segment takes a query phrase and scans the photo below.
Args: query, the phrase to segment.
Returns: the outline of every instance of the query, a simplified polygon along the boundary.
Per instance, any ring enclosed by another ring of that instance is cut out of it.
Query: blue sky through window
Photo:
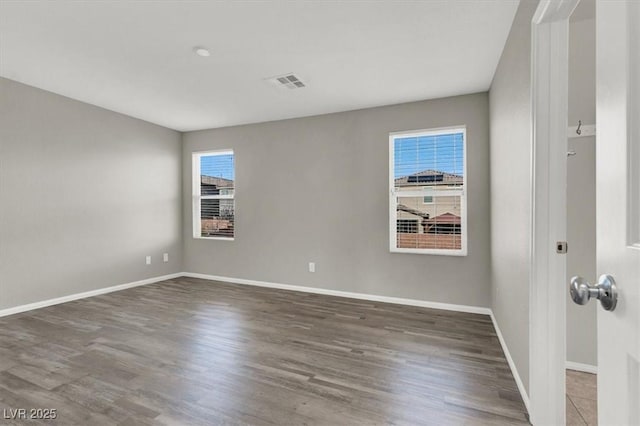
[[[394,178],[411,175],[426,170],[433,170],[460,175],[462,176],[464,171],[463,167],[464,149],[463,133],[444,134],[425,136],[398,138],[394,139]]]
[[[224,154],[222,155],[212,155],[202,156],[200,160],[200,165],[201,175],[216,177],[219,177],[231,180],[235,180],[234,159],[234,154]]]

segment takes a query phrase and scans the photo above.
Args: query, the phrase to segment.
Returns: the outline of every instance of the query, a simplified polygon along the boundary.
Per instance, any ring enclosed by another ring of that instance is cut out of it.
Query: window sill
[[[390,250],[391,253],[421,254],[424,255],[431,255],[448,256],[463,257],[468,255],[466,250],[454,250],[424,249],[405,249],[392,247]]]
[[[194,236],[193,239],[202,240],[213,240],[230,241],[234,241],[235,239],[236,238],[218,237],[208,237]]]

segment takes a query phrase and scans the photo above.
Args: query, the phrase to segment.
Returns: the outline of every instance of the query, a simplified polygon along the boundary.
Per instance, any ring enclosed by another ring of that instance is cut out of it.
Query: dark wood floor
[[[0,423],[24,425],[30,422],[3,419],[11,408],[57,408],[58,419],[49,423],[89,425],[204,424],[350,425],[371,424],[526,424],[525,409],[488,316],[452,312],[221,283],[188,278],[181,278],[2,318],[0,318]]]

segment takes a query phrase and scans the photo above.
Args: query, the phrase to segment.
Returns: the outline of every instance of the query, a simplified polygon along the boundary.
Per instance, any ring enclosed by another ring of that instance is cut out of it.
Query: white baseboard
[[[597,374],[597,366],[593,365],[567,361],[565,365],[567,369],[576,371],[589,373],[593,374]]]
[[[179,277],[185,275],[182,273],[175,273],[167,275],[155,277],[133,282],[123,284],[70,295],[60,297],[4,309],[0,310],[0,317],[6,316],[54,305],[85,298],[113,292],[158,282]]]
[[[404,305],[478,314],[491,315],[490,308],[465,305],[451,304],[421,300],[374,295],[319,288],[276,283],[261,281],[218,276],[195,273],[181,272],[123,284],[55,298],[0,310],[0,317],[6,316],[89,297],[127,289],[183,276],[202,279],[263,287],[312,293],[364,300],[374,301]]]
[[[240,284],[270,288],[303,292],[341,297],[380,302],[445,310],[488,315],[492,314],[490,308],[465,305],[450,304],[444,303],[421,300],[366,294],[312,287],[300,286],[245,279],[186,272],[183,276],[202,279]]]
[[[529,399],[528,395],[521,378],[519,374],[516,366],[510,353],[493,312],[492,311],[490,315],[499,340],[506,358],[509,366],[513,375],[517,386],[526,408],[530,414],[529,403]]]

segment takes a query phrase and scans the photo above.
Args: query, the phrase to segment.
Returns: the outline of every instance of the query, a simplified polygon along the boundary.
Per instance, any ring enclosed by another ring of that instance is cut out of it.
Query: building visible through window
[[[194,237],[200,238],[233,239],[235,235],[235,172],[234,155],[232,151],[219,151],[221,152],[194,153],[193,157],[194,227]]]
[[[466,217],[465,158],[466,132],[465,128],[456,128],[391,134],[390,139],[390,191],[390,250],[396,252],[466,255]]]

